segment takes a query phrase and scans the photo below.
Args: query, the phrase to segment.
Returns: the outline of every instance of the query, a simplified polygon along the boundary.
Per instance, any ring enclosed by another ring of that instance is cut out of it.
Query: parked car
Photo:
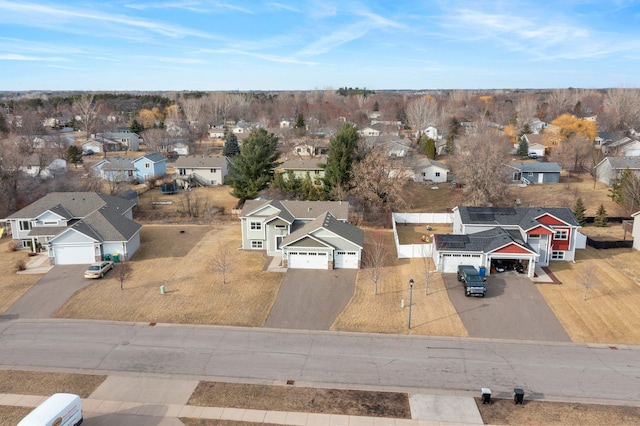
[[[82,155],[85,156],[93,155],[94,153],[94,151],[89,149],[85,149],[82,151]]]
[[[104,261],[102,262],[93,264],[88,267],[84,274],[84,278],[102,278],[110,270],[114,267],[114,261]]]
[[[465,294],[468,298],[470,296],[485,297],[486,291],[485,278],[479,274],[479,271],[474,266],[468,265],[459,265],[457,272],[457,280],[464,283],[465,290]]]
[[[174,159],[178,158],[179,155],[178,152],[174,151],[169,151],[166,153],[166,157],[169,159]]]

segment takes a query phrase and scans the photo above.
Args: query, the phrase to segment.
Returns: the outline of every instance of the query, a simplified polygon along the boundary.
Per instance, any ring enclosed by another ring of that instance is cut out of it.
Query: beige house
[[[223,185],[226,177],[229,171],[229,161],[227,157],[223,156],[212,156],[191,155],[187,156],[179,156],[174,164],[177,174],[177,178],[185,187],[193,184],[205,186]]]
[[[325,169],[321,166],[327,162],[326,157],[322,156],[323,157],[300,158],[302,157],[287,159],[276,169],[277,172],[285,174],[285,180],[289,171],[293,174],[295,178],[304,179],[308,173],[312,181],[319,179],[323,179],[325,174]]]

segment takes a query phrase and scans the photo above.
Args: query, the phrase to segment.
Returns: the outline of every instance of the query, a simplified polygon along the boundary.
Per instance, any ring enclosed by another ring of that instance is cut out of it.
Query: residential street
[[[521,387],[530,395],[541,398],[597,402],[617,401],[636,404],[640,397],[640,347],[529,342],[395,335],[358,334],[314,331],[306,332],[211,326],[196,326],[72,320],[12,320],[0,322],[0,364],[5,367],[78,369],[96,372],[138,372],[195,376],[202,379],[226,377],[238,379],[276,381],[294,380],[298,383],[368,386],[378,388],[413,389],[447,391],[479,391],[481,387],[490,387],[496,396],[510,396],[514,387]]]

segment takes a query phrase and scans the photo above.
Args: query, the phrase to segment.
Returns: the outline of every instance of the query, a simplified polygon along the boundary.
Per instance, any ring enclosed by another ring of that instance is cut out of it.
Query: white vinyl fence
[[[398,224],[430,224],[443,223],[448,224],[453,223],[453,213],[392,213],[392,222],[394,237],[398,258],[413,258],[432,257],[433,253],[433,242],[417,244],[400,244],[396,226]]]

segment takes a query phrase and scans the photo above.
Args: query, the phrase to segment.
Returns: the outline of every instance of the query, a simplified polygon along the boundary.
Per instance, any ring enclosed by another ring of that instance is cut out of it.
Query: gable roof
[[[436,167],[445,170],[450,171],[449,167],[445,164],[425,157],[421,159],[416,162],[416,168],[418,169],[422,169],[432,167]]]
[[[174,168],[222,168],[227,161],[227,157],[223,156],[215,156],[193,155],[188,155],[186,156],[179,156],[174,164]]]
[[[640,169],[640,157],[607,157],[601,161],[598,166],[605,162],[609,162],[613,170],[623,170],[627,168],[634,170]]]
[[[321,237],[313,235],[315,231],[322,229],[326,230],[340,237],[357,245],[362,248],[364,244],[364,231],[351,224],[343,222],[337,219],[329,212],[324,212],[314,220],[305,224],[304,226],[287,236],[282,242],[282,246],[286,246],[307,236],[311,236],[316,239],[326,243]]]
[[[340,220],[348,220],[348,215],[349,203],[338,201],[311,201],[269,200],[247,200],[244,205],[239,217],[248,217],[265,206],[270,205],[281,211],[279,217],[289,217],[293,220],[311,220],[316,219],[321,213],[329,211],[335,217]]]
[[[102,164],[102,170],[120,171],[131,171],[136,170],[132,160],[127,158],[115,157],[105,159],[94,165],[94,168]]]
[[[136,201],[126,200],[121,198],[93,192],[54,192],[48,194],[31,204],[7,217],[7,219],[31,219],[36,217],[49,210],[68,218],[83,218],[103,207],[107,205],[123,213],[131,209],[136,205]]]
[[[505,166],[524,172],[551,173],[559,173],[563,170],[558,163],[552,162],[543,162],[534,161],[530,162],[509,163]]]
[[[526,230],[542,225],[547,226],[537,219],[543,216],[550,215],[565,223],[570,226],[578,227],[579,225],[570,209],[565,207],[485,207],[460,206],[453,208],[458,210],[463,224],[476,224],[502,226],[519,226],[521,229]]]
[[[133,160],[134,163],[142,159],[147,159],[153,163],[166,162],[166,157],[156,152],[152,152],[154,153],[149,153],[137,158]]]
[[[469,234],[434,234],[434,245],[438,251],[456,251],[479,252],[488,253],[509,245],[515,244],[532,253],[536,254],[535,250],[524,241],[520,236],[519,232],[515,230],[506,230],[500,227],[496,227],[485,231]]]

